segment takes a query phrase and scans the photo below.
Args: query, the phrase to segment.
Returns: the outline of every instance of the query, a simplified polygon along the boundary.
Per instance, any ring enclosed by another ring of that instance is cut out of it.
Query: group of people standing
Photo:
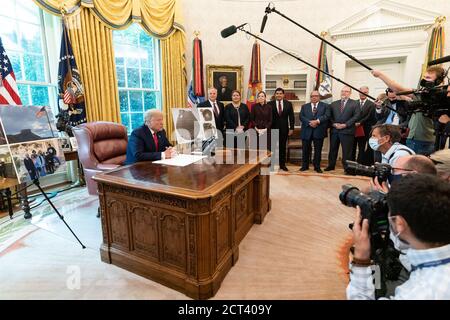
[[[25,153],[24,164],[26,169],[29,175],[32,180],[54,173],[56,169],[56,165],[60,165],[60,160],[58,159],[56,150],[53,146],[49,144],[46,152],[39,150],[40,151],[32,150],[31,156],[29,153]]]
[[[272,141],[276,142],[278,151],[275,155],[279,162],[280,170],[288,171],[286,164],[286,145],[288,136],[292,135],[294,128],[294,112],[292,104],[288,101],[284,99],[284,91],[281,87],[275,90],[275,100],[267,101],[266,93],[262,91],[257,94],[257,102],[252,106],[251,110],[242,100],[240,91],[234,90],[231,95],[232,102],[224,106],[223,102],[217,101],[217,88],[210,88],[208,91],[208,100],[199,104],[197,108],[212,108],[214,113],[216,128],[221,134],[224,140],[224,145],[242,149],[245,148],[248,141],[246,140],[248,130],[253,128],[256,132],[256,145],[258,149],[265,149],[270,150],[272,146]],[[278,139],[272,137],[272,130],[277,130],[278,135]]]
[[[317,173],[322,173],[321,158],[324,139],[330,136],[328,164],[324,171],[335,170],[340,147],[342,144],[342,165],[346,174],[349,174],[346,161],[350,160],[370,166],[375,162],[389,162],[395,159],[394,153],[420,154],[429,155],[434,151],[434,144],[432,140],[434,136],[433,120],[420,113],[411,114],[407,109],[405,100],[413,97],[397,97],[395,92],[408,90],[391,80],[379,71],[373,70],[372,74],[386,83],[388,87],[385,93],[380,94],[374,103],[368,99],[369,89],[366,85],[359,89],[360,93],[358,101],[351,99],[352,89],[347,86],[342,87],[340,99],[329,104],[322,102],[318,91],[311,92],[310,97],[311,102],[303,105],[300,113],[302,149],[302,163],[300,171],[307,171],[311,161]],[[286,164],[286,151],[288,137],[294,133],[294,110],[291,102],[285,99],[285,94],[283,88],[276,88],[273,99],[269,100],[263,90],[257,94],[257,101],[251,108],[242,102],[241,92],[237,90],[231,91],[231,102],[225,106],[218,97],[218,89],[209,87],[207,100],[199,104],[197,108],[211,108],[214,115],[215,125],[224,146],[241,149],[249,147],[274,151],[272,157],[274,164],[278,162],[281,170],[288,171]],[[145,160],[158,160],[174,156],[174,151],[167,139],[163,126],[163,114],[155,111],[146,115],[145,124],[133,132],[130,137],[127,155],[127,164]],[[443,81],[444,70],[440,67],[430,67],[425,74],[423,80],[436,85]],[[450,128],[450,115],[443,115],[438,120]],[[311,159],[314,146],[314,159]],[[151,134],[153,139],[147,139]]]

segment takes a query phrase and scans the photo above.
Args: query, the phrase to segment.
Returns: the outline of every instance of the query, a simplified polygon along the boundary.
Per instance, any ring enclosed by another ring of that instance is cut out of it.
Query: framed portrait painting
[[[208,88],[215,87],[218,91],[216,99],[226,104],[231,102],[231,92],[234,90],[239,90],[242,94],[242,82],[243,66],[210,65],[206,65],[207,80],[207,84]]]

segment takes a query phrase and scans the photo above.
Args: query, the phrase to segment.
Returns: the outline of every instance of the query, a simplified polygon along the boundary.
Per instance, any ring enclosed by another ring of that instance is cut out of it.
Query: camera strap
[[[404,151],[410,154],[410,155],[414,155],[413,154],[409,149],[400,148],[396,150],[395,151],[395,152],[391,154],[388,160],[389,163],[390,161],[393,157],[397,151]]]
[[[443,259],[429,262],[417,265],[417,266],[412,265],[411,267],[412,267],[411,271],[415,271],[416,270],[425,268],[434,267],[450,263],[450,258],[445,258],[447,259]]]

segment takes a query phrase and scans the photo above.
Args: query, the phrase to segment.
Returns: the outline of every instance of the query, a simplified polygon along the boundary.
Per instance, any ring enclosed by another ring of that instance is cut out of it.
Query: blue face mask
[[[379,149],[380,145],[377,138],[370,138],[369,141],[369,146],[375,151],[377,151]]]

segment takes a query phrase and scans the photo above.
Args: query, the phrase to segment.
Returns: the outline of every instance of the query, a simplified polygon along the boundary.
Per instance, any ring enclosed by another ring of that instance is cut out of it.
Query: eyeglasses
[[[391,167],[391,174],[394,174],[395,171],[398,170],[409,172],[412,172],[416,170],[411,169],[401,168],[395,167]]]

